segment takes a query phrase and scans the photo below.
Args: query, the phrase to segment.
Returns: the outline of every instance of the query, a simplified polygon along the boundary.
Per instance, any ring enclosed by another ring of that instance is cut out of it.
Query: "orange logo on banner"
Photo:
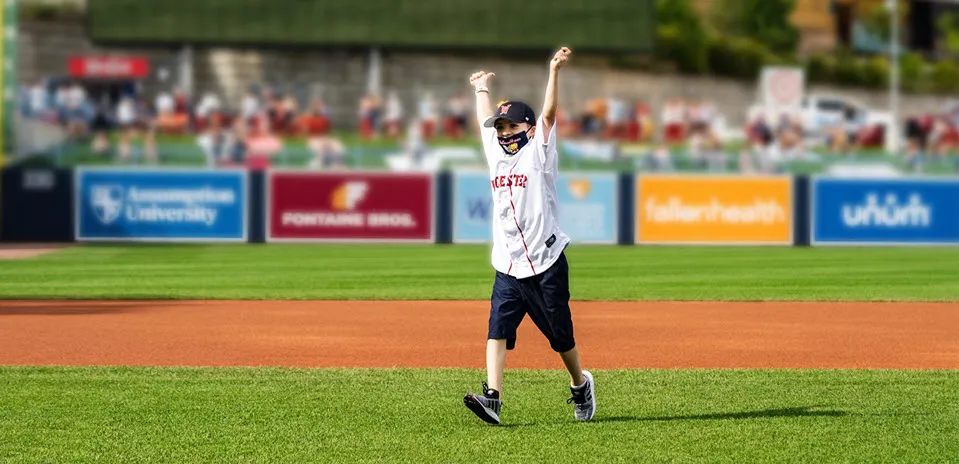
[[[584,199],[589,193],[591,189],[591,182],[587,179],[574,179],[569,181],[568,185],[571,193],[575,199],[580,200]]]
[[[639,176],[636,186],[636,240],[640,243],[733,243],[790,244],[792,237],[792,185],[789,177]]]
[[[369,187],[367,183],[362,181],[357,181],[353,182],[345,182],[334,190],[331,199],[331,205],[334,210],[353,210],[356,206],[365,196]]]

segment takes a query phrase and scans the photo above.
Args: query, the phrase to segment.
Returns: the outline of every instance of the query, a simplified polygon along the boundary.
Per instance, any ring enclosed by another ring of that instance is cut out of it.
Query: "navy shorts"
[[[527,313],[540,331],[546,336],[552,349],[557,352],[565,352],[575,347],[571,314],[569,306],[568,264],[565,255],[561,253],[560,257],[551,267],[541,274],[520,280],[497,271],[491,298],[491,311],[489,321],[488,339],[507,339],[507,350],[515,349],[517,329]]]

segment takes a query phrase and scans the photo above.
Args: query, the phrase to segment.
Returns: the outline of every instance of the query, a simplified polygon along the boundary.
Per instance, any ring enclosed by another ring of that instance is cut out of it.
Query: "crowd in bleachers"
[[[195,137],[196,143],[205,151],[210,166],[246,165],[253,167],[269,164],[271,157],[282,150],[286,139],[301,136],[316,156],[315,164],[319,166],[336,166],[341,164],[345,150],[341,142],[331,136],[332,126],[328,111],[321,99],[313,99],[300,111],[298,99],[290,95],[279,94],[269,89],[260,90],[250,89],[235,107],[226,106],[216,94],[206,93],[194,102],[182,91],[160,92],[151,101],[133,88],[119,89],[119,95],[102,94],[99,99],[90,98],[83,86],[74,81],[53,84],[39,82],[21,92],[20,111],[24,116],[41,120],[62,127],[69,141],[90,141],[93,153],[107,155],[112,151],[110,134],[115,132],[116,156],[123,161],[130,158],[135,140],[142,140],[142,153],[148,161],[157,162],[156,135],[163,134]]]
[[[53,82],[39,82],[21,90],[20,108],[23,115],[61,126],[69,140],[90,144],[93,153],[106,156],[115,153],[120,160],[128,160],[139,140],[139,152],[149,162],[157,162],[156,134],[186,136],[204,150],[209,166],[266,166],[294,138],[303,139],[313,158],[311,166],[318,169],[343,167],[347,148],[334,134],[331,114],[321,98],[304,99],[267,88],[251,88],[233,105],[208,92],[193,100],[182,91],[161,91],[150,100],[133,87],[91,97],[80,82]],[[559,135],[566,140],[586,139],[648,145],[647,168],[655,170],[673,170],[672,148],[681,146],[698,168],[723,171],[731,160],[743,171],[774,171],[782,161],[804,158],[809,148],[810,132],[799,113],[772,115],[757,106],[750,107],[744,128],[730,128],[713,102],[705,99],[668,99],[662,106],[657,119],[648,103],[612,96],[561,106],[557,114]],[[472,135],[473,101],[469,93],[450,94],[445,101],[428,91],[419,96],[413,108],[406,108],[397,91],[387,91],[385,100],[375,95],[364,95],[357,104],[355,134],[366,141],[381,138],[405,140],[415,134],[416,140],[428,143],[439,137],[457,140]],[[906,120],[907,156],[911,163],[919,165],[930,156],[943,156],[959,147],[959,108],[936,114],[920,115]],[[820,139],[830,153],[846,153],[867,147],[883,146],[883,127],[866,125],[860,113],[850,112],[840,123],[821,129]]]
[[[955,156],[959,150],[959,102],[947,102],[939,112],[921,114],[908,118],[905,123],[905,131],[906,141],[905,154],[909,165],[918,171],[922,171],[926,164],[935,161],[943,162],[948,156]],[[959,172],[959,156],[954,161]]]

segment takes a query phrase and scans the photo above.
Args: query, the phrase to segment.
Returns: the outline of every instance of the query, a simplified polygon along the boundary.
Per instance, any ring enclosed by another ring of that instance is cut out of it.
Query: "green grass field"
[[[382,245],[268,245],[83,245],[31,260],[3,262],[0,268],[0,298],[245,299],[366,299],[487,300],[493,278],[488,246]],[[897,301],[959,301],[959,248],[790,248],[573,246],[568,249],[573,299],[582,300],[776,300]]]
[[[513,387],[504,399],[503,427],[489,427],[470,416],[461,403],[462,394],[481,374],[467,370],[57,368],[0,368],[0,460],[7,462],[113,462],[136,463],[228,462],[723,462],[903,462],[942,463],[959,461],[959,418],[955,414],[959,396],[959,372],[666,370],[604,371],[597,373],[597,417],[590,423],[574,423],[562,372],[546,371],[510,371],[507,378]]]
[[[598,414],[592,423],[574,423],[563,371],[507,370],[502,427],[485,426],[462,406],[461,397],[486,377],[481,370],[448,369],[145,368],[0,366],[0,463],[67,462],[168,463],[203,462],[667,462],[674,463],[817,462],[959,462],[959,371],[877,370],[597,370]],[[487,299],[492,279],[487,246],[307,245],[84,245],[30,260],[1,262],[0,299],[21,298],[436,299]],[[959,249],[927,248],[752,248],[572,246],[568,251],[574,300],[814,300],[959,301]]]

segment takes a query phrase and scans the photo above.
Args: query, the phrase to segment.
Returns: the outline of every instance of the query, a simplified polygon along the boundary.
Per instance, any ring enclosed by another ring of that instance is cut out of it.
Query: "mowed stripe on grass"
[[[0,269],[0,299],[283,299],[370,300],[488,300],[493,277],[487,245],[268,245],[83,245],[34,259],[4,262]],[[959,248],[831,248],[578,246],[568,248],[572,299],[599,301],[640,300],[760,301],[765,300],[822,301],[959,301]]]
[[[0,367],[0,461],[12,462],[442,462],[816,462],[954,462],[959,454],[958,371],[656,370],[597,371],[598,413],[593,423],[574,423],[563,371],[507,370],[502,427],[490,427],[480,422],[461,405],[464,392],[477,389],[485,374],[478,370],[210,368],[104,368]]]

